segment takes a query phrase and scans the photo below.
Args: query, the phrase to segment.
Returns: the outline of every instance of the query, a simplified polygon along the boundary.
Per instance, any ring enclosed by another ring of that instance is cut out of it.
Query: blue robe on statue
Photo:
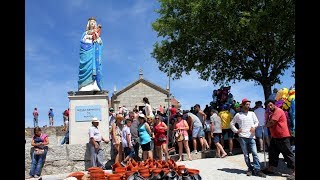
[[[101,69],[102,61],[101,59],[103,46],[103,42],[101,41],[100,45],[98,42],[88,43],[84,42],[83,39],[86,34],[86,32],[84,32],[81,39],[80,44],[80,59],[79,72],[78,89],[82,89],[81,88],[93,83],[95,80],[100,90],[102,90],[101,86],[102,84],[102,73]]]

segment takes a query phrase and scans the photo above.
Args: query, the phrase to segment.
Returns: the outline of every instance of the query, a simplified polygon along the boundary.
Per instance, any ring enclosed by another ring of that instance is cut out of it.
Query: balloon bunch
[[[283,108],[285,110],[289,110],[289,109],[291,105],[292,100],[295,99],[295,90],[293,87],[289,90],[288,88],[283,88],[279,89],[276,95],[275,101],[281,101],[279,102],[283,101],[282,109]]]
[[[288,111],[289,115],[290,130],[293,135],[294,135],[295,129],[295,87],[294,85],[289,88],[291,89],[285,88],[283,88],[279,89],[275,97],[276,103],[275,105],[282,108],[283,110]]]
[[[230,92],[231,86],[222,86],[218,89],[213,90],[212,96],[213,100],[210,103],[211,107],[215,109],[219,109],[220,111],[224,105],[228,105],[228,106],[233,104],[233,100],[234,100],[233,96]]]

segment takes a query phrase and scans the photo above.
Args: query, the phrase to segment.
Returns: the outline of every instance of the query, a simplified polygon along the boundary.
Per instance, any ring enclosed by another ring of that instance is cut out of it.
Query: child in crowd
[[[124,150],[125,158],[121,163],[121,165],[126,166],[127,161],[131,159],[135,154],[132,143],[131,136],[130,128],[132,121],[131,119],[126,119],[125,122],[125,124],[122,130],[122,146]]]

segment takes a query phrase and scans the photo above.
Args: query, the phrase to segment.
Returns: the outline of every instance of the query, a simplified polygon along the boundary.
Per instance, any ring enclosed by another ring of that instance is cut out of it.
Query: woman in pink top
[[[188,144],[189,137],[188,139],[188,134],[187,130],[189,130],[189,128],[188,124],[186,120],[182,119],[183,115],[181,112],[178,112],[176,115],[177,120],[174,124],[174,130],[175,132],[178,131],[184,135],[184,139],[182,141],[178,141],[179,153],[179,157],[178,161],[180,161],[182,160],[182,156],[183,148],[182,143],[184,146],[190,161],[192,160],[190,153],[190,150]]]
[[[47,134],[42,133],[41,129],[39,127],[35,127],[34,130],[34,135],[32,138],[31,145],[33,146],[34,150],[31,155],[32,159],[31,166],[29,174],[29,178],[39,178],[41,175],[42,168],[44,161],[45,161],[49,142]],[[37,154],[36,151],[40,151],[44,153],[41,153]]]

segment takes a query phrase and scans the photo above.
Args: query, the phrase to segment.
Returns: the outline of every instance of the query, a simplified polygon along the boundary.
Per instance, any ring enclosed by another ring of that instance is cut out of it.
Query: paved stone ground
[[[238,154],[233,156],[228,156],[225,158],[211,158],[199,159],[191,161],[187,161],[177,162],[177,164],[184,164],[188,168],[194,168],[200,170],[200,174],[203,180],[245,180],[256,179],[279,180],[285,180],[287,177],[275,176],[267,176],[267,178],[262,178],[255,176],[250,177],[246,176],[246,172],[247,168],[242,154]],[[42,176],[42,180],[62,180],[67,177],[69,173],[67,174],[46,175]],[[278,167],[280,172],[284,173],[288,173],[286,166],[281,155],[280,156],[279,165]],[[264,167],[264,157],[263,153],[259,153],[259,157],[262,167]],[[268,157],[266,153],[266,159],[268,162]],[[109,172],[111,170],[106,170]],[[252,159],[252,155],[250,158]],[[33,180],[37,178],[33,178]]]

